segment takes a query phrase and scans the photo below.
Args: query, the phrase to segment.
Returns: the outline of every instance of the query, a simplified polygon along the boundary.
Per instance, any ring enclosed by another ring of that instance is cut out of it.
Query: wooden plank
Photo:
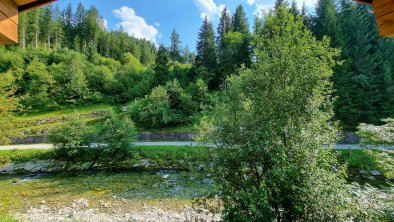
[[[36,7],[42,6],[42,5],[51,3],[57,0],[40,0],[38,1],[33,1],[27,4],[22,5],[18,5],[18,9],[20,13],[21,12],[27,10],[32,9]]]
[[[394,12],[394,0],[375,0],[373,3],[374,12],[376,17],[380,17],[390,13]]]
[[[16,23],[18,23],[18,8],[16,4],[11,0],[1,0],[0,3],[0,12],[1,12],[7,16]]]
[[[391,13],[383,15],[384,16],[376,17],[376,18],[379,30],[379,32],[382,36],[386,37],[390,36],[394,36],[394,12],[391,12]]]
[[[18,6],[19,6],[31,3],[35,1],[38,1],[36,0],[13,0],[17,5]]]
[[[15,23],[18,24],[18,14],[16,5],[11,1],[7,0],[1,0],[0,3],[0,13],[2,13],[2,18],[4,18],[4,15],[10,19]],[[12,4],[13,5],[8,5],[8,4]]]
[[[4,39],[9,43],[13,42],[14,43],[18,42],[18,24],[16,23],[7,16],[1,12],[0,13],[0,34],[2,35],[2,39]]]

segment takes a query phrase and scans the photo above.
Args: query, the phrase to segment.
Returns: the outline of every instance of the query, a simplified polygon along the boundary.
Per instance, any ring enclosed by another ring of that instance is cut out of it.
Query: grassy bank
[[[164,168],[174,168],[187,170],[209,160],[209,148],[205,147],[179,146],[136,146],[128,159],[114,168],[133,168],[133,165],[140,163],[142,160],[146,160],[150,163],[148,169],[152,170]],[[382,180],[394,180],[391,162],[385,162],[381,155],[383,151],[377,150],[346,150],[335,150],[338,156],[338,160],[342,163],[346,163],[348,167],[348,175],[350,180],[361,182],[367,182],[379,184]],[[28,149],[30,150],[6,150],[0,151],[0,166],[12,162],[17,163],[27,162],[31,160],[56,159],[56,156],[53,150]],[[80,161],[91,161],[91,157],[95,157],[95,153],[100,151],[92,148],[86,151],[85,157]],[[383,174],[372,181],[365,180],[370,176],[372,170],[377,170]],[[363,176],[360,172],[364,172]]]
[[[18,220],[17,220],[11,216],[3,214],[0,214],[0,222],[18,222]]]
[[[174,168],[185,170],[187,170],[193,165],[197,165],[208,160],[208,156],[209,148],[205,147],[177,146],[135,146],[127,160],[114,166],[116,168],[133,168],[133,165],[140,163],[142,159],[149,161],[149,166],[147,169]],[[31,160],[57,159],[56,155],[53,149],[46,150],[36,149],[30,149],[26,150],[0,150],[0,166],[9,163],[20,163],[27,162]],[[93,161],[93,160],[97,153],[101,152],[100,149],[87,149],[81,154],[80,161],[86,162]]]

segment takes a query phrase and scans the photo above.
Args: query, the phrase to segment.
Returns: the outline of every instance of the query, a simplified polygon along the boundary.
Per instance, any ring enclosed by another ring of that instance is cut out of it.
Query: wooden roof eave
[[[45,4],[48,4],[53,2],[57,0],[37,0],[26,4],[20,5],[18,5],[18,11],[21,12],[34,8],[41,6]]]

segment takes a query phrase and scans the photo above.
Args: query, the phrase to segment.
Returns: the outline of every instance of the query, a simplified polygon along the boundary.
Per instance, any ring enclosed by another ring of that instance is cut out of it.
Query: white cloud
[[[248,5],[253,5],[255,1],[256,0],[246,0]]]
[[[221,11],[224,7],[224,5],[222,4],[218,6],[214,1],[215,0],[194,0],[195,5],[199,8],[201,17],[203,20],[206,16],[210,19],[214,19],[219,16]]]
[[[113,14],[117,17],[121,19],[121,22],[117,24],[118,27],[122,26],[125,31],[126,32],[130,35],[132,35],[138,38],[141,38],[156,42],[156,38],[159,32],[158,31],[154,26],[147,24],[144,18],[137,15],[136,14],[134,9],[126,6],[121,7],[121,8],[113,10]]]
[[[275,5],[270,4],[266,5],[268,4],[256,4],[256,10],[254,11],[254,15],[255,15],[261,18],[262,17],[270,11],[274,6]]]
[[[160,27],[161,24],[159,22],[155,22],[154,24],[156,27]]]

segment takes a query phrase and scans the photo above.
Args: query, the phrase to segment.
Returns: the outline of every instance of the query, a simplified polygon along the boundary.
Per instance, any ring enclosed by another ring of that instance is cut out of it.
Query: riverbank
[[[89,151],[91,156],[87,156],[80,161],[76,162],[66,161],[58,159],[53,149],[37,149],[15,150],[0,150],[0,174],[29,173],[77,172],[91,170],[133,170],[152,171],[164,169],[172,170],[187,171],[193,168],[203,168],[205,163],[209,160],[209,147],[192,146],[135,146],[129,157],[125,161],[112,163],[104,162],[94,159],[96,153],[101,151],[98,149],[92,149]]]
[[[126,172],[99,172],[95,173],[89,172],[75,174],[71,173],[53,174],[19,175],[6,175],[0,176],[0,214],[12,215],[22,221],[128,221],[139,221],[143,220],[156,221],[219,221],[219,215],[211,213],[194,204],[194,198],[206,196],[212,192],[214,187],[212,181],[199,174],[188,172],[165,171],[149,172]]]

